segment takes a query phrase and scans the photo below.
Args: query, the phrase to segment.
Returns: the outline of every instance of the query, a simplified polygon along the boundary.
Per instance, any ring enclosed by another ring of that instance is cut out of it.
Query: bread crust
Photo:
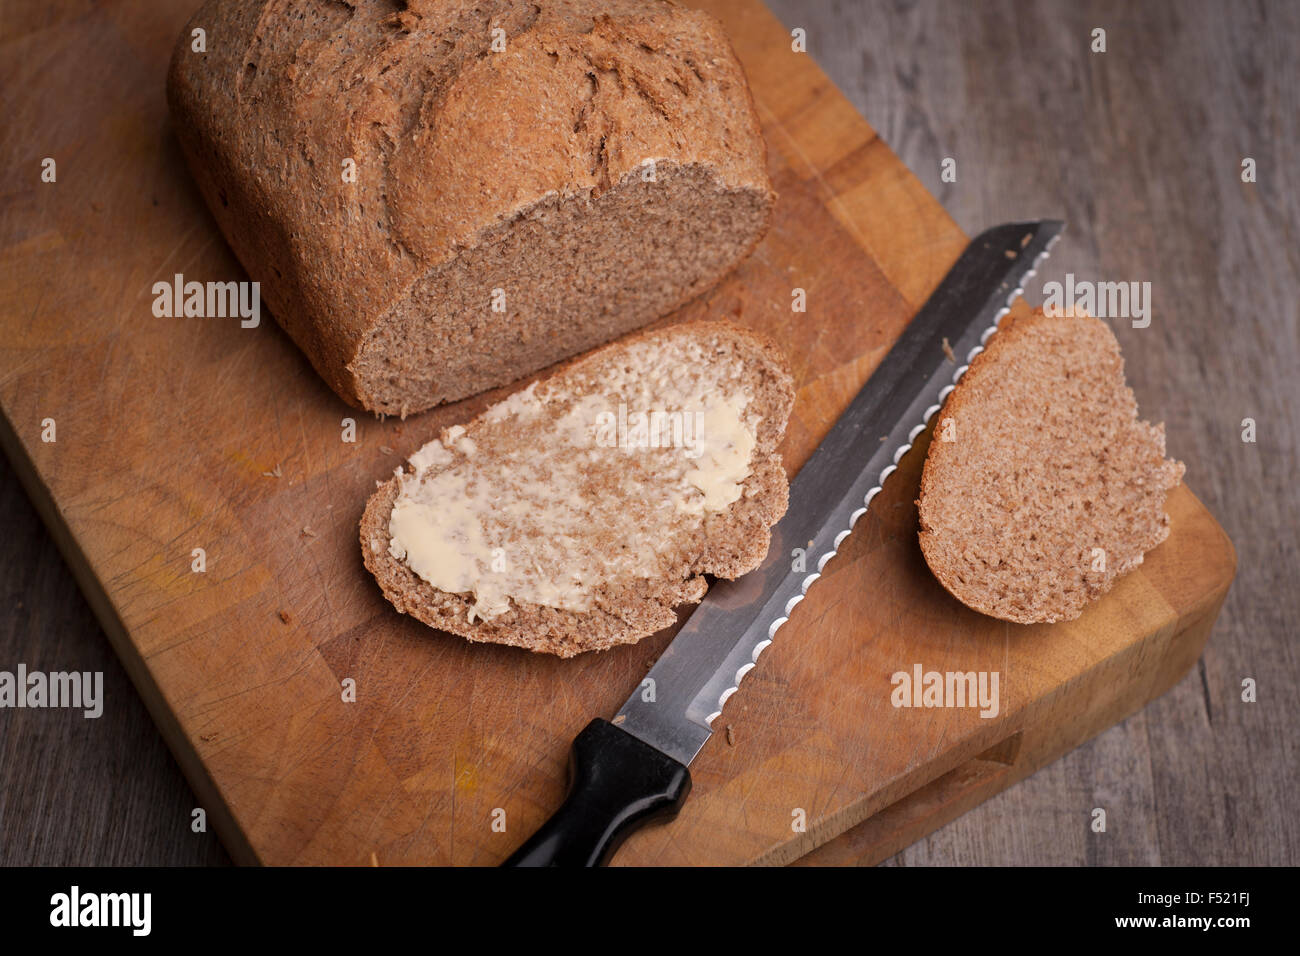
[[[516,605],[496,618],[471,621],[472,599],[435,589],[389,552],[388,521],[400,488],[396,476],[380,484],[368,502],[359,527],[363,562],[394,607],[434,628],[454,633],[471,641],[505,644],[564,657],[634,642],[676,623],[676,606],[701,601],[707,590],[706,574],[732,579],[757,568],[768,552],[771,528],[788,507],[788,482],[778,451],[794,399],[793,384],[783,355],[769,340],[724,320],[683,323],[663,330],[637,333],[567,364],[544,381],[561,381],[568,371],[645,339],[679,335],[707,337],[744,355],[747,365],[747,386],[754,390],[762,411],[748,477],[742,482],[742,496],[725,510],[707,516],[704,533],[708,545],[699,552],[680,555],[669,575],[658,579],[622,581],[596,590],[593,610],[580,612],[535,605]],[[467,423],[467,434],[473,436],[474,423]]]
[[[669,170],[703,170],[716,190],[754,197],[769,210],[773,194],[766,170],[766,150],[744,74],[721,28],[710,16],[658,0],[408,0],[399,10],[374,0],[209,0],[186,25],[173,54],[166,88],[177,135],[201,191],[226,237],[273,313],[333,390],[358,408],[403,413],[511,381],[538,368],[520,361],[484,380],[470,379],[427,400],[382,400],[383,381],[364,381],[358,356],[367,336],[410,299],[419,282],[550,201],[590,204],[638,179],[646,158]],[[738,239],[743,252],[709,278],[712,285],[756,244],[767,224],[766,213],[758,229]],[[628,320],[643,325],[682,301],[680,295]],[[192,30],[206,30],[207,52],[192,51]],[[343,162],[354,163],[354,182],[343,177]],[[485,320],[476,312],[463,320],[471,328]],[[692,281],[685,299],[703,291]]]

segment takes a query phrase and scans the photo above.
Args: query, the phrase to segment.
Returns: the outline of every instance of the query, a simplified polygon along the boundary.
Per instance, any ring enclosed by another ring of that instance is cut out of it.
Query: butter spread
[[[681,563],[684,545],[698,538],[706,514],[724,510],[741,498],[751,467],[760,417],[746,388],[740,359],[708,352],[698,342],[684,337],[629,345],[592,365],[572,370],[555,385],[534,384],[486,410],[473,425],[472,437],[462,425],[451,428],[410,457],[410,471],[398,470],[399,491],[389,519],[389,552],[436,589],[473,597],[470,620],[494,618],[520,603],[582,612],[591,609],[597,591],[607,582],[662,576]]]

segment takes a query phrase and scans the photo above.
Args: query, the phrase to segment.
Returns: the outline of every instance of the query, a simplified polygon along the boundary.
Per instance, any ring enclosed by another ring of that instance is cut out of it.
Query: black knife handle
[[[503,866],[520,867],[544,866],[587,867],[604,865],[629,834],[654,819],[676,816],[690,791],[691,781],[687,767],[605,720],[595,719],[575,738],[571,752],[569,788],[564,803],[544,825],[504,862]]]

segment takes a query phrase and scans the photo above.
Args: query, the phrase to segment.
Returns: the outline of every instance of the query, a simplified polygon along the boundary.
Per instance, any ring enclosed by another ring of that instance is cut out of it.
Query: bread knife
[[[593,719],[572,743],[568,795],[554,815],[504,862],[506,866],[604,866],[628,835],[651,821],[675,817],[692,787],[688,767],[710,737],[725,705],[804,596],[977,355],[1064,228],[1062,221],[1008,222],[975,237],[790,484],[790,508],[774,527],[768,554],[759,568],[733,581],[717,580],[642,682],[611,721]],[[805,548],[807,570],[794,570],[792,550]],[[952,356],[961,356],[963,363],[954,369]]]

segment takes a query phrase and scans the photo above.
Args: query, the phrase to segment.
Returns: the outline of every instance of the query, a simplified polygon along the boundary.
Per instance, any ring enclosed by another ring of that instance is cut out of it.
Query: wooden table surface
[[[1239,573],[1202,662],[1183,682],[1144,711],[895,857],[894,863],[1185,864],[1298,862],[1296,725],[1300,722],[1300,664],[1291,641],[1300,609],[1295,582],[1300,507],[1291,482],[1297,471],[1300,263],[1296,190],[1300,70],[1290,54],[1300,37],[1300,10],[1290,3],[1244,5],[1203,2],[1123,4],[921,2],[911,5],[771,1],[784,23],[806,30],[811,53],[968,233],[1005,219],[1063,215],[1071,226],[1042,279],[1082,278],[1151,281],[1155,308],[1149,329],[1116,328],[1142,409],[1167,423],[1170,452],[1188,463],[1188,479],[1238,547]],[[118,702],[95,721],[67,712],[0,711],[0,864],[193,864],[227,860],[214,836],[189,830],[194,799],[6,462],[0,459],[0,607],[0,670],[39,660],[42,670],[103,670],[106,696]],[[1107,810],[1107,833],[1090,832],[1090,813],[1098,805]],[[1245,156],[1257,163],[1258,183],[1242,184],[1239,172]],[[1243,679],[1258,683],[1258,703],[1241,702]],[[1088,50],[1096,27],[1106,29],[1106,53]],[[1241,421],[1257,422],[1258,442],[1241,442]],[[956,162],[956,183],[940,179],[945,157]],[[13,115],[15,91],[5,91],[4,115]]]

